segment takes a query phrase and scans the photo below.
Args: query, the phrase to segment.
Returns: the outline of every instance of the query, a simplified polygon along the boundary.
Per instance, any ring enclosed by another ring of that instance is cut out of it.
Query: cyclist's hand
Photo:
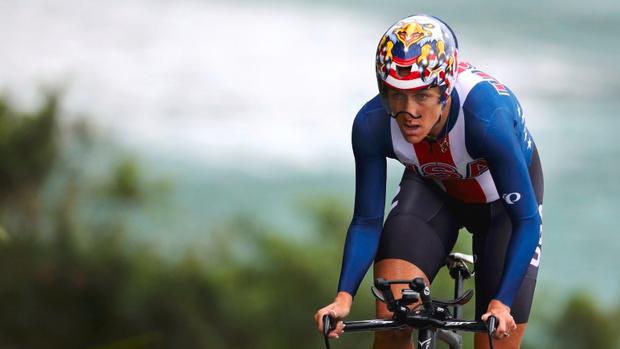
[[[486,322],[488,318],[492,315],[496,317],[498,321],[497,330],[496,328],[495,336],[498,340],[509,336],[517,327],[515,322],[513,318],[510,313],[510,308],[499,301],[494,299],[489,304],[486,313],[482,315],[482,320]]]
[[[330,304],[318,310],[314,317],[318,327],[319,332],[323,333],[323,323],[322,319],[324,315],[328,315],[336,321],[336,328],[328,334],[330,338],[339,338],[339,335],[343,333],[344,325],[341,320],[349,314],[352,303],[352,297],[349,293],[343,292],[339,292],[334,301]]]

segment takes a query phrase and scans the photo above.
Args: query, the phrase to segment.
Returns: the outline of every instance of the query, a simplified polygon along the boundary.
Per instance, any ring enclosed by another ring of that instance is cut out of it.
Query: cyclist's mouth
[[[403,125],[403,126],[405,133],[409,134],[412,133],[417,133],[423,127],[420,125]]]

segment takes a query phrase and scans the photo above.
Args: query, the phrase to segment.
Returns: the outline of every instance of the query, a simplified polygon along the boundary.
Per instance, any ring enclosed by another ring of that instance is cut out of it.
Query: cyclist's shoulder
[[[362,121],[368,122],[371,121],[377,122],[378,121],[383,121],[386,119],[383,117],[387,115],[384,108],[379,95],[376,95],[365,103],[364,104],[357,113],[355,118],[355,122]]]
[[[366,134],[371,133],[384,133],[389,127],[390,118],[384,108],[379,95],[377,95],[365,103],[358,112],[355,117],[353,125],[353,132]]]
[[[520,108],[518,100],[512,91],[503,83],[488,73],[480,69],[468,62],[461,62],[459,65],[459,73],[456,85],[456,90],[459,96],[464,113],[467,118],[486,123],[490,122],[496,117],[498,109],[503,111],[502,115],[509,114],[518,114]]]
[[[363,105],[357,114],[353,123],[352,136],[354,148],[365,153],[370,154],[390,156],[391,152],[390,118],[383,106],[380,96],[375,96]]]

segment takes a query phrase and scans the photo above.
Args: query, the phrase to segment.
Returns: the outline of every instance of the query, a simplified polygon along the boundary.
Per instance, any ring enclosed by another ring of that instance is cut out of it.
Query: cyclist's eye
[[[417,94],[415,97],[416,101],[421,102],[423,102],[429,98],[430,97],[426,94]]]
[[[401,100],[405,98],[405,95],[402,93],[395,93],[391,95],[392,98],[396,100]]]

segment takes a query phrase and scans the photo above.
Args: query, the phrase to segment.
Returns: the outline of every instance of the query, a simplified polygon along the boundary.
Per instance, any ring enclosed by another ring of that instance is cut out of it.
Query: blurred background
[[[620,49],[616,36],[620,29],[620,4],[612,0],[489,2],[483,0],[428,2],[397,0],[388,4],[369,0],[301,1],[112,0],[94,3],[77,0],[0,0],[0,325],[0,348],[321,348],[321,339],[313,326],[313,313],[331,300],[336,291],[344,237],[352,212],[354,175],[349,133],[355,112],[377,92],[373,68],[375,46],[383,32],[397,19],[416,12],[439,16],[452,26],[459,38],[461,56],[507,84],[519,97],[530,129],[538,145],[545,173],[544,242],[536,299],[524,348],[620,348],[620,269],[616,254],[620,247],[617,212],[620,207],[620,141],[615,132],[619,129]],[[358,293],[351,318],[373,316],[368,277]],[[333,344],[335,348],[370,347],[372,335],[350,335]],[[388,196],[394,191],[403,168],[393,162],[389,166]],[[450,281],[443,274],[432,288],[435,295],[451,297]],[[469,252],[469,234],[462,232],[458,250]]]

